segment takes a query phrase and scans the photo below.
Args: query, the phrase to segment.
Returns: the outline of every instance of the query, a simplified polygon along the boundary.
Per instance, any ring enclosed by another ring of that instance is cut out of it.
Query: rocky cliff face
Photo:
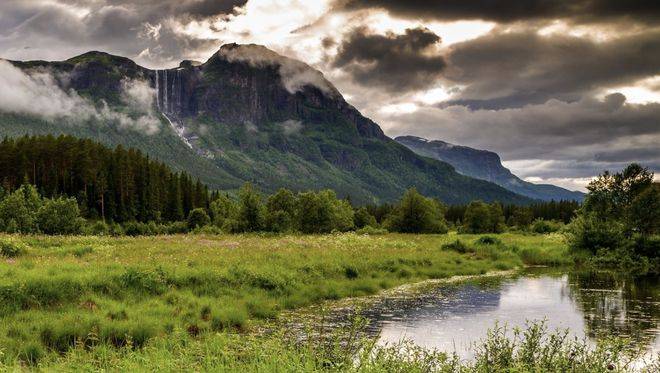
[[[553,185],[543,184],[534,184],[520,179],[503,166],[499,155],[491,151],[474,149],[464,146],[456,145],[437,140],[429,140],[414,136],[401,136],[394,139],[409,148],[418,154],[449,163],[459,172],[465,175],[495,183],[507,189],[534,199],[549,200],[574,200],[581,201],[584,197],[583,193],[567,190]]]
[[[110,105],[114,110],[130,114],[131,104],[123,91],[127,81],[145,83],[154,97],[149,110],[160,118],[161,132],[149,136],[139,133],[128,133],[123,129],[109,124],[69,127],[41,121],[36,125],[32,119],[0,116],[0,131],[4,125],[9,133],[68,133],[136,147],[179,168],[186,169],[218,189],[235,189],[244,181],[251,181],[268,192],[284,186],[296,190],[330,188],[358,203],[392,201],[400,197],[405,189],[414,186],[424,193],[451,203],[466,202],[473,199],[496,200],[513,203],[527,203],[531,201],[491,183],[458,174],[446,163],[421,157],[384,135],[379,126],[352,107],[323,75],[304,63],[281,56],[261,46],[227,44],[204,63],[185,61],[175,68],[160,70],[146,69],[125,58],[94,51],[62,62],[13,62],[25,71],[42,69],[62,78],[58,81],[64,90],[73,90],[101,105]]]
[[[345,101],[336,89],[316,71],[304,64],[278,55],[261,46],[229,44],[224,46],[204,64],[195,65],[185,62],[175,69],[161,70],[148,73],[158,94],[158,105],[161,111],[180,119],[208,116],[218,122],[242,125],[250,122],[258,127],[260,123],[279,122],[294,119],[304,122],[350,122],[361,136],[386,138],[379,126],[363,116]],[[299,86],[292,86],[297,78]],[[298,69],[292,72],[283,69]],[[296,64],[292,68],[287,64]]]

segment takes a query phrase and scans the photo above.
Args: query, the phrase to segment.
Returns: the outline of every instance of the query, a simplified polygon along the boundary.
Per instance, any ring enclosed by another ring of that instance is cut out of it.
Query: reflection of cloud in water
[[[582,338],[586,335],[594,340],[604,336],[630,336],[635,344],[647,348],[652,352],[660,352],[660,332],[658,325],[660,318],[660,296],[658,279],[615,280],[598,276],[573,273],[558,275],[545,269],[530,270],[528,275],[515,278],[484,279],[464,284],[446,284],[419,295],[398,295],[382,298],[360,313],[370,321],[366,332],[373,336],[380,336],[380,343],[395,343],[405,338],[420,346],[448,352],[456,351],[462,358],[471,358],[470,348],[486,336],[487,330],[494,327],[496,321],[510,330],[514,327],[524,327],[528,321],[545,320],[549,330],[568,328],[573,335]],[[325,320],[328,326],[346,325],[352,313],[351,308],[332,312]]]
[[[524,327],[527,320],[542,320],[547,318],[549,328],[569,328],[576,334],[581,334],[584,326],[583,318],[575,309],[575,305],[564,295],[566,284],[566,277],[560,278],[543,277],[537,278],[523,278],[503,281],[499,287],[484,290],[474,286],[466,286],[449,296],[456,299],[436,299],[437,303],[423,312],[425,317],[417,317],[418,311],[409,312],[399,321],[385,320],[381,322],[380,342],[395,342],[403,338],[407,338],[422,346],[447,351],[456,351],[463,357],[469,357],[468,349],[473,344],[486,336],[486,332],[497,321],[510,327]]]

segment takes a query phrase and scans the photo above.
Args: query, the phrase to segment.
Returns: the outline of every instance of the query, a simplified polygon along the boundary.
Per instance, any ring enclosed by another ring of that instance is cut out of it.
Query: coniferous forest
[[[125,148],[120,145],[113,149],[88,139],[80,139],[70,136],[28,136],[19,138],[6,138],[0,142],[0,185],[3,194],[10,193],[24,184],[34,184],[41,195],[50,198],[62,196],[75,197],[80,207],[82,215],[87,218],[119,222],[134,221],[179,221],[188,216],[189,211],[199,207],[208,208],[209,194],[207,187],[184,172],[175,172],[162,163],[151,159],[138,150]]]

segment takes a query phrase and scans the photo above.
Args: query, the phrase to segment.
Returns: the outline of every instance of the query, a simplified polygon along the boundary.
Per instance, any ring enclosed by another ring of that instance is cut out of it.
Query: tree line
[[[14,232],[72,233],[78,229],[63,223],[61,230],[55,228],[55,216],[49,224],[45,222],[47,211],[79,223],[78,216],[92,223],[73,224],[92,233],[142,234],[181,233],[204,227],[225,232],[254,232],[259,231],[317,233],[366,229],[410,233],[442,233],[453,227],[465,233],[502,232],[507,225],[522,228],[538,223],[539,219],[551,219],[567,222],[578,207],[578,203],[565,201],[542,203],[526,206],[513,206],[477,201],[461,206],[447,206],[438,200],[423,196],[414,189],[407,190],[397,203],[356,207],[330,190],[299,192],[283,189],[264,197],[248,183],[235,196],[209,191],[205,185],[182,172],[176,173],[162,163],[150,159],[139,151],[118,146],[112,149],[94,141],[67,136],[27,136],[15,139],[5,138],[0,144],[0,230]],[[547,222],[539,231],[556,230]]]
[[[139,151],[118,146],[112,149],[91,140],[65,136],[49,136],[27,136],[14,139],[5,137],[0,144],[0,189],[2,194],[10,194],[24,184],[34,185],[41,196],[49,199],[64,196],[74,197],[78,203],[81,215],[89,219],[99,219],[111,222],[146,221],[179,221],[185,219],[191,210],[201,207],[208,208],[210,199],[208,188],[184,172],[174,172],[164,164],[153,160]]]
[[[523,227],[528,226],[538,219],[561,222],[567,225],[572,219],[580,206],[580,202],[568,200],[555,201],[539,202],[524,206],[518,205],[500,205],[505,222],[509,226]],[[446,216],[447,220],[457,225],[460,225],[467,209],[468,205],[453,205],[448,207]]]

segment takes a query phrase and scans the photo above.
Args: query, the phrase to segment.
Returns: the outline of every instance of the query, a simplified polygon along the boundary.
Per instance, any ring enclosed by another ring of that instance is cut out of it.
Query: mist
[[[6,61],[0,59],[0,111],[9,113],[22,114],[38,117],[50,122],[60,119],[66,119],[68,123],[76,124],[92,119],[102,121],[108,121],[116,123],[120,128],[138,131],[150,135],[157,133],[160,129],[160,122],[157,116],[153,111],[153,100],[156,92],[148,86],[148,82],[135,80],[123,82],[122,98],[137,115],[135,118],[125,113],[116,111],[104,102],[97,106],[89,100],[80,96],[75,90],[63,90],[58,83],[67,80],[66,76],[54,76],[50,71],[42,70],[27,73]]]

